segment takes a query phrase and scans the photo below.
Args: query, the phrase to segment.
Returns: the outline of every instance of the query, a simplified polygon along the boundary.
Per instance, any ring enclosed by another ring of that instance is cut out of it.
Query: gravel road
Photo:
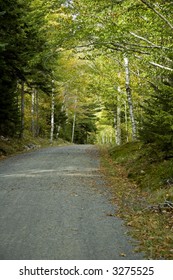
[[[111,196],[107,187],[105,179],[99,170],[99,155],[96,147],[91,145],[73,145],[71,146],[46,148],[31,152],[14,156],[0,162],[0,259],[37,260],[100,260],[143,259],[142,254],[134,253],[134,241],[127,234],[127,229],[123,224],[122,220],[112,215],[116,212],[116,206],[112,204],[110,200]]]

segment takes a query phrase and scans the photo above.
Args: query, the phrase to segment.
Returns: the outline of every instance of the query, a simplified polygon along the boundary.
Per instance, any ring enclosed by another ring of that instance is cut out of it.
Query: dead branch
[[[163,211],[166,211],[167,212],[171,210],[172,212],[173,208],[173,202],[171,201],[166,200],[162,203],[160,203],[156,205],[151,205],[144,209],[142,210],[149,210],[155,212],[159,212],[163,214]]]

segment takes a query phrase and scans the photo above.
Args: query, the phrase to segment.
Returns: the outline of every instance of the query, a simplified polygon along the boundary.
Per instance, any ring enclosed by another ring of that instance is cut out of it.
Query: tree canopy
[[[70,141],[81,143],[96,142],[120,144],[126,142],[140,139],[145,143],[151,143],[163,152],[164,157],[172,156],[171,151],[173,147],[173,116],[172,111],[173,89],[173,68],[172,35],[173,25],[171,13],[172,9],[172,1],[154,0],[137,0],[133,1],[127,0],[92,0],[52,1],[35,0],[29,1],[23,0],[1,1],[0,8],[0,96],[1,100],[0,113],[0,131],[1,135],[23,136],[23,132],[35,130],[34,135],[49,136],[52,123],[50,118],[54,113],[54,124],[53,128],[54,137],[62,137]]]

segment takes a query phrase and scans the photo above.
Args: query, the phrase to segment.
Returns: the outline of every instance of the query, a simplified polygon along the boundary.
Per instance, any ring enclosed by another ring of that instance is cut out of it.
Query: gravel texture
[[[127,229],[124,225],[122,220],[114,216],[117,207],[111,203],[111,195],[106,185],[106,181],[99,169],[99,154],[96,147],[91,145],[73,145],[71,146],[46,148],[31,152],[14,156],[0,162],[0,259],[37,260],[101,260],[142,259],[143,255],[138,253],[134,253],[135,243],[127,234]]]

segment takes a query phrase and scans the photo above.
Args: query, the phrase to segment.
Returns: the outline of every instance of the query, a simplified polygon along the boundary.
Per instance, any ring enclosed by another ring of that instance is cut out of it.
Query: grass
[[[164,203],[168,201],[173,202],[173,160],[162,160],[152,154],[149,146],[145,146],[138,142],[123,145],[119,147],[112,147],[108,149],[101,148],[102,160],[102,168],[109,180],[113,195],[114,202],[119,206],[117,215],[124,219],[133,236],[140,241],[140,249],[144,251],[147,259],[173,259],[173,209]]]

